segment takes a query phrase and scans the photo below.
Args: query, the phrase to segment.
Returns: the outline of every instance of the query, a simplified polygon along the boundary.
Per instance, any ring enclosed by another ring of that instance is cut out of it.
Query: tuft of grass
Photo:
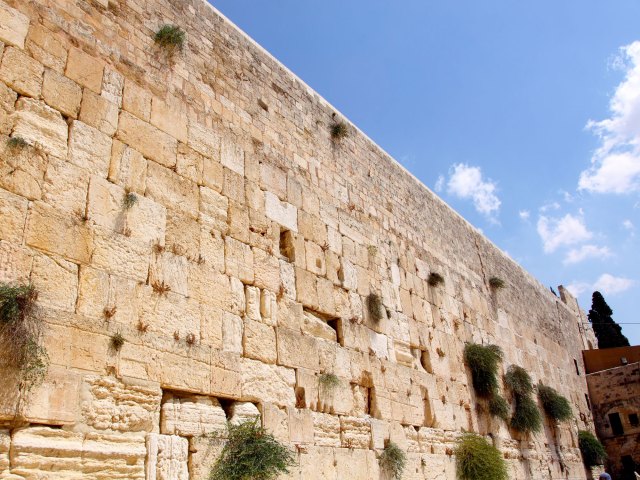
[[[163,281],[162,282],[154,281],[151,286],[152,286],[153,291],[159,295],[165,295],[165,296],[171,291],[171,287]]]
[[[124,196],[122,204],[124,209],[127,210],[131,209],[131,208],[137,204],[138,200],[138,198],[135,193],[131,192],[127,192]]]
[[[489,279],[489,283],[490,287],[497,290],[497,289],[501,289],[505,287],[506,283],[501,278],[497,277],[494,276]]]
[[[542,426],[542,418],[535,402],[530,395],[520,397],[516,397],[516,405],[510,424],[513,429],[522,433],[539,432]]]
[[[340,121],[332,124],[331,129],[331,138],[336,141],[340,140],[344,138],[348,135],[348,127],[344,122]]]
[[[188,346],[192,346],[196,344],[196,338],[195,334],[191,333],[188,333],[185,339],[186,343]]]
[[[393,442],[389,441],[385,447],[379,459],[380,466],[395,479],[401,479],[406,463],[406,454]]]
[[[27,393],[43,382],[49,367],[49,357],[46,348],[38,343],[34,338],[29,338],[22,348],[22,358],[20,362],[20,391]]]
[[[112,334],[110,338],[110,346],[113,350],[117,352],[122,348],[125,343],[125,339],[123,335],[119,332],[115,332],[117,333]]]
[[[294,466],[294,455],[287,447],[276,440],[274,436],[258,423],[260,418],[256,418],[237,425],[228,424],[228,439],[210,473],[209,480],[274,480],[281,474],[289,473],[289,467]]]
[[[467,343],[464,349],[464,361],[471,370],[473,386],[478,396],[485,398],[491,397],[498,390],[498,380],[497,375],[499,362],[502,360],[503,353],[499,346],[494,345],[484,346],[479,344]]]
[[[507,480],[508,476],[506,463],[501,452],[484,438],[476,434],[468,433],[461,437],[455,451],[457,476],[459,480]]]
[[[533,386],[531,378],[527,371],[522,367],[515,365],[511,365],[508,370],[505,376],[505,383],[507,387],[516,397],[530,395],[533,391]]]
[[[557,422],[567,421],[573,417],[573,413],[569,401],[554,389],[540,383],[537,388],[538,392],[538,397],[543,407],[545,414],[551,419]]]
[[[28,142],[23,138],[19,136],[15,136],[10,138],[7,140],[7,147],[12,150],[19,150],[28,147]]]
[[[112,306],[114,307],[105,307],[103,310],[103,315],[105,319],[107,321],[111,319],[115,315],[117,311],[117,306]]]
[[[335,374],[331,373],[324,373],[319,375],[318,380],[319,385],[327,392],[332,391],[340,385],[340,380]]]
[[[23,323],[33,312],[38,294],[32,284],[6,284],[4,283],[0,285],[0,323],[7,325],[10,324]]]
[[[498,394],[494,394],[490,400],[488,405],[490,414],[495,417],[497,417],[507,422],[509,419],[510,411],[510,407],[509,403],[505,399],[505,398]]]
[[[169,24],[164,24],[155,34],[154,39],[155,43],[172,52],[177,49],[181,51],[184,47],[186,36],[186,32],[178,26]]]
[[[579,446],[581,452],[584,464],[588,467],[603,465],[607,458],[607,454],[603,445],[592,433],[588,431],[581,430],[578,432]]]
[[[380,296],[374,293],[370,293],[366,299],[366,304],[369,315],[372,320],[376,323],[380,322],[384,317],[384,308]]]
[[[430,286],[435,287],[444,283],[444,279],[443,276],[438,273],[434,272],[430,272],[429,276],[427,281]]]

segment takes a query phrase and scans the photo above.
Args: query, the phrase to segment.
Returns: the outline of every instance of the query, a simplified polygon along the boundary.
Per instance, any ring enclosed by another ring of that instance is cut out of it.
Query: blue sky
[[[301,1],[297,0],[212,0],[212,4],[288,67],[510,255],[546,285],[566,285],[579,295],[580,306],[589,310],[593,288],[600,289],[632,344],[640,344],[640,325],[626,324],[640,321],[637,311],[640,288],[640,31],[640,3],[635,0],[579,0],[523,2],[494,1],[360,0]]]

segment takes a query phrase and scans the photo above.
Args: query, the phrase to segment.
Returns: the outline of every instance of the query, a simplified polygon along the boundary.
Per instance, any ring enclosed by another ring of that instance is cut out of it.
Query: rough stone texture
[[[259,413],[262,423],[296,452],[297,464],[286,478],[299,480],[384,479],[376,457],[389,439],[409,454],[404,479],[455,478],[455,443],[462,429],[492,436],[507,460],[512,479],[586,478],[576,446],[577,429],[593,429],[585,397],[581,350],[594,341],[592,332],[576,329],[584,314],[566,290],[557,298],[463,220],[356,129],[338,143],[329,136],[335,110],[202,0],[0,2],[0,282],[32,282],[40,291],[39,303],[51,365],[45,380],[24,407],[25,424],[10,431],[18,400],[14,373],[2,366],[0,381],[0,477],[31,479],[205,479],[224,442],[211,443],[202,434],[224,433],[227,421],[243,421]],[[505,352],[502,370],[516,363],[569,398],[576,420],[525,440],[480,412],[463,359],[464,342],[497,343]],[[159,57],[152,30],[165,23],[181,25],[189,38],[184,51],[170,58]],[[366,306],[369,293],[379,294],[384,310],[381,320],[373,319]],[[320,374],[335,374],[340,383],[331,390],[320,385]],[[492,275],[503,278],[510,287],[494,292],[487,284]],[[8,136],[24,138],[29,145],[16,151],[6,146]],[[431,271],[445,276],[444,284],[433,288],[427,281]],[[118,350],[111,341],[118,332],[125,340]],[[125,206],[128,193],[136,201]]]

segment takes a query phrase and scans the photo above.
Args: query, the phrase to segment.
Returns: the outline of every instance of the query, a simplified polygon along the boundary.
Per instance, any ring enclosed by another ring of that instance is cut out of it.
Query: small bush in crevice
[[[186,34],[179,26],[167,24],[161,27],[156,33],[154,37],[155,43],[172,52],[177,49],[183,50]]]
[[[117,352],[122,348],[125,343],[125,339],[123,335],[119,332],[115,332],[110,338],[110,347],[116,352]]]
[[[539,383],[537,387],[539,400],[542,404],[545,414],[551,419],[557,422],[560,422],[568,420],[572,418],[573,414],[570,403],[565,397],[561,395],[554,389]]]
[[[542,420],[540,412],[535,402],[530,395],[520,397],[516,397],[516,405],[510,424],[513,429],[523,433],[534,433],[540,431],[542,424]]]
[[[22,284],[0,284],[0,324],[7,325],[23,323],[32,315],[38,294],[34,287],[30,284],[26,285]]]
[[[273,480],[281,474],[286,474],[294,463],[293,453],[285,446],[276,440],[272,434],[268,432],[259,423],[259,418],[236,425],[228,423],[228,439],[210,473],[209,480]]]
[[[389,441],[385,447],[379,459],[380,466],[395,479],[400,479],[406,465],[406,454],[393,442]]]
[[[380,296],[374,293],[372,293],[367,296],[366,300],[366,304],[369,315],[372,321],[376,323],[380,322],[384,317],[384,308]]]
[[[502,350],[497,345],[492,345],[484,346],[479,344],[467,343],[464,349],[464,360],[471,371],[473,386],[478,396],[485,398],[489,398],[497,391],[498,385],[498,380],[497,375],[498,369],[498,365],[503,356]]]
[[[123,200],[123,207],[126,211],[127,210],[131,209],[138,201],[138,199],[135,193],[131,192],[127,192],[124,197]]]
[[[333,123],[331,127],[331,138],[334,140],[340,140],[346,137],[348,133],[347,125],[343,121]]]
[[[43,382],[49,367],[49,357],[45,347],[41,345],[34,339],[30,338],[23,347],[22,355],[22,359],[20,363],[20,391],[27,393]]]
[[[7,145],[9,149],[16,150],[22,149],[28,147],[28,142],[23,138],[19,136],[15,136],[10,138],[7,140]]]
[[[463,435],[459,441],[455,451],[457,479],[462,480],[507,480],[508,478],[506,463],[501,452],[484,438],[476,434],[468,433]]]
[[[336,388],[340,385],[340,380],[335,374],[331,373],[324,373],[319,375],[318,380],[319,385],[327,392],[331,391]]]
[[[505,376],[505,383],[507,387],[516,397],[530,395],[533,391],[533,384],[530,376],[524,368],[516,365],[511,365],[508,370]]]
[[[592,433],[588,431],[581,430],[578,432],[579,446],[581,452],[584,464],[588,467],[603,465],[607,457],[607,454],[603,445]]]
[[[498,394],[494,394],[490,400],[488,406],[489,412],[492,416],[497,417],[505,421],[505,422],[509,420],[510,411],[510,407],[509,403],[505,399],[505,398]]]
[[[435,287],[444,283],[444,279],[441,274],[434,272],[430,272],[429,276],[427,281],[430,286]]]
[[[505,282],[501,278],[497,277],[494,276],[489,279],[489,283],[490,287],[497,290],[498,289],[504,288],[506,286]]]

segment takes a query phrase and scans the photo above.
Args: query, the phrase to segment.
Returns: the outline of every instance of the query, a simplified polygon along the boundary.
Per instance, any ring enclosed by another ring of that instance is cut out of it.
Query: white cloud
[[[578,188],[599,193],[627,193],[640,190],[640,40],[621,48],[618,65],[624,65],[625,79],[617,86],[609,106],[612,115],[605,120],[588,122],[587,127],[600,137],[601,144],[592,157],[590,167],[581,173]]]
[[[530,217],[530,212],[527,210],[523,210],[519,211],[519,217],[523,220],[528,220]]]
[[[434,190],[437,192],[441,192],[444,186],[445,180],[444,176],[442,175],[441,174],[438,178],[434,187]]]
[[[635,226],[634,226],[633,222],[628,219],[625,219],[622,224],[625,229],[631,231],[635,230]]]
[[[544,250],[547,253],[552,253],[559,247],[573,245],[589,240],[593,234],[586,228],[583,218],[568,214],[561,218],[551,218],[544,216],[539,217],[537,225],[537,230],[543,242]]]
[[[632,287],[635,282],[630,279],[622,277],[616,277],[610,274],[606,273],[599,277],[593,286],[593,289],[609,295],[620,293],[625,291]]]
[[[489,217],[498,212],[501,202],[496,193],[496,184],[492,181],[483,179],[480,167],[475,167],[464,164],[453,165],[447,185],[447,192],[463,199],[471,199],[476,210],[480,213]]]
[[[539,208],[540,213],[544,213],[550,210],[556,210],[560,209],[561,205],[557,202],[553,202],[546,204]]]
[[[635,285],[635,281],[622,277],[616,277],[610,274],[605,273],[598,278],[594,284],[592,284],[585,282],[573,282],[566,287],[573,296],[578,297],[583,293],[588,291],[592,292],[597,290],[607,295],[614,295],[625,291]]]
[[[571,249],[568,253],[563,262],[565,264],[575,264],[590,258],[594,258],[603,259],[611,256],[612,254],[609,248],[605,246],[601,247],[590,245],[584,245],[577,249]]]

